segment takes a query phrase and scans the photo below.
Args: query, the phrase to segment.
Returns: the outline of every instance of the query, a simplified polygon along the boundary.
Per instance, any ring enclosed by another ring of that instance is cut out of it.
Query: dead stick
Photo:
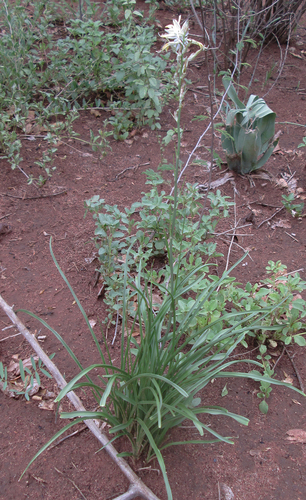
[[[292,365],[298,379],[299,384],[301,389],[303,393],[305,392],[304,389],[304,385],[302,380],[300,376],[296,366],[294,362],[293,358],[289,353],[285,345],[285,351]]]
[[[257,201],[253,201],[251,202],[245,203],[241,205],[239,205],[239,207],[237,208],[239,208],[250,205],[254,204],[258,204],[256,205],[272,208],[283,208],[281,207],[277,207],[279,206],[272,205]]]
[[[264,223],[269,221],[276,215],[286,207],[282,207],[275,211],[275,212],[272,216],[266,219],[260,223],[257,227],[258,230]]]
[[[20,335],[22,333],[19,333],[6,337],[5,338],[0,340],[0,342],[2,342],[6,340]]]
[[[227,271],[229,263],[229,261],[231,250],[233,244],[236,231],[237,223],[236,203],[235,198],[235,188],[234,190],[234,214],[235,222],[232,235],[231,240],[229,247],[226,264],[225,271]]]
[[[86,429],[87,429],[87,427],[86,425],[81,428],[66,436],[61,439],[56,443],[50,447],[49,446],[49,450],[50,450],[56,447],[64,441],[69,438],[80,433]]]
[[[43,195],[31,197],[21,197],[8,194],[4,193],[5,194],[0,193],[1,196],[5,196],[15,198],[15,199],[28,200],[44,198],[52,197],[63,194],[65,194],[68,192],[65,190],[58,193],[53,194]]]
[[[160,500],[138,477],[123,458],[117,456],[117,452],[113,445],[109,442],[107,438],[99,429],[94,420],[85,420],[84,422],[94,435],[105,448],[106,451],[130,482],[131,485],[127,493],[118,497],[114,500],[129,500],[138,496],[147,500]],[[3,310],[15,325],[31,346],[42,361],[57,383],[60,389],[63,389],[67,384],[64,378],[54,363],[50,359],[33,336],[27,329],[17,316],[13,310],[4,300],[0,294],[0,305]],[[78,396],[71,390],[67,396],[77,411],[87,411]]]
[[[59,470],[55,467],[54,468],[55,470],[62,475],[72,483],[73,485],[81,495],[82,496],[84,500],[87,500],[85,496],[73,480],[68,477],[68,476]]]
[[[282,352],[276,361],[273,367],[274,371],[276,367],[283,355],[285,351],[285,347],[284,345]]]
[[[286,234],[295,241],[298,242],[299,242],[296,238],[287,232],[285,230],[285,234]]]
[[[5,215],[1,217],[0,216],[0,220],[4,219],[5,218],[11,216],[9,215],[13,215],[11,213],[6,215]]]

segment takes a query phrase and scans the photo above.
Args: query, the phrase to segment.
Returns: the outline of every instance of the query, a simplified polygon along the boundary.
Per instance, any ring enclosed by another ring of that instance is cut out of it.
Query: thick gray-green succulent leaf
[[[253,94],[250,96],[246,105],[243,104],[238,97],[230,78],[226,76],[223,79],[223,83],[226,90],[235,107],[231,109],[228,103],[225,108],[225,130],[222,135],[222,145],[226,153],[229,168],[241,174],[247,174],[262,167],[270,157],[278,141],[275,135],[275,121],[276,115],[267,105],[264,100]]]

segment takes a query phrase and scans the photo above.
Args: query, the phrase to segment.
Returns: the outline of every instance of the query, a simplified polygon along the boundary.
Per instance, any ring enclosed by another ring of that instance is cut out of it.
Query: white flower
[[[167,25],[165,29],[165,34],[161,35],[161,37],[168,39],[168,43],[163,46],[162,50],[166,50],[170,46],[174,46],[177,50],[181,45],[186,46],[188,43],[188,20],[185,21],[182,27],[180,26],[181,20],[181,15],[178,20],[179,21],[173,20],[173,24]]]
[[[167,41],[161,50],[166,50],[171,46],[176,54],[177,61],[175,74],[173,76],[173,82],[179,86],[179,110],[181,108],[185,93],[186,93],[185,80],[188,64],[192,60],[205,48],[203,44],[188,37],[189,31],[188,21],[186,20],[181,27],[181,16],[179,16],[178,20],[173,20],[172,24],[166,26],[165,32],[161,37],[166,39]],[[198,45],[198,50],[187,57],[187,50],[192,45]],[[173,116],[176,122],[178,121],[178,115],[176,111]]]

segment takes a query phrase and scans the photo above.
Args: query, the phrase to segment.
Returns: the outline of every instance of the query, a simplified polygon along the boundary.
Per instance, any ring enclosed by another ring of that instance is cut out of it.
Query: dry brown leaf
[[[288,186],[289,190],[295,193],[295,192],[297,188],[297,179],[294,178],[292,179],[288,182]]]
[[[35,120],[35,111],[31,110],[28,113],[28,118],[27,116],[26,122],[33,121]]]
[[[13,355],[12,357],[13,359],[10,363],[7,369],[8,372],[11,373],[16,376],[20,374],[18,355]],[[25,367],[30,368],[32,367],[31,358],[28,358],[22,361],[24,369]],[[38,356],[33,356],[34,361],[38,361]],[[14,361],[14,360],[18,360],[18,361]]]
[[[227,485],[223,483],[221,483],[220,487],[222,495],[223,495],[224,500],[234,500],[235,498],[235,496],[231,488]]]
[[[55,403],[52,401],[41,401],[41,403],[39,403],[38,407],[43,410],[53,411]]]
[[[28,395],[31,397],[36,394],[37,394],[40,388],[40,386],[37,381],[38,380],[34,379],[32,388],[29,390]],[[31,386],[29,385],[28,385],[27,389]]]
[[[274,357],[279,357],[281,353],[278,349],[277,351],[270,351],[269,354]],[[275,363],[274,359],[273,362]]]
[[[7,396],[11,398],[13,398],[17,399],[21,396],[12,391],[13,388],[14,390],[14,384],[8,383],[5,389],[4,388],[4,382],[0,381],[0,390]]]
[[[291,228],[291,224],[288,221],[284,220],[280,220],[276,222],[272,224],[271,223],[271,228],[274,229],[277,227],[286,228]]]
[[[30,135],[32,131],[33,127],[33,125],[30,121],[29,123],[26,123],[25,129],[25,133],[28,135]]]
[[[285,179],[280,179],[276,181],[276,183],[279,187],[283,188],[287,188],[288,186],[287,181],[286,183]]]
[[[133,138],[137,133],[137,129],[134,129],[130,132],[129,137],[129,138]]]
[[[273,153],[278,153],[283,154],[281,149],[279,145],[280,144],[277,144],[273,151]]]
[[[162,305],[163,303],[163,301],[160,295],[155,293],[154,294],[153,292],[152,297],[153,310],[158,310],[158,307],[154,306],[155,305]]]
[[[287,440],[292,442],[299,443],[306,443],[306,431],[301,429],[293,429],[289,430],[285,433],[288,435]]]
[[[259,456],[261,452],[261,450],[251,450],[250,449],[249,454],[254,457],[255,456]]]
[[[91,114],[96,117],[96,118],[101,117],[101,113],[97,110],[95,109],[91,109],[90,111],[90,115]]]
[[[36,124],[37,123],[33,123],[31,128],[30,133],[34,135],[38,135],[44,132],[47,132],[48,130],[49,129],[45,126]]]
[[[51,399],[56,397],[56,394],[52,391],[51,391],[44,389],[43,393],[42,394],[42,398],[45,400]]]
[[[291,50],[288,52],[293,56],[302,60],[303,60],[303,57],[301,55],[297,54],[296,54]]]
[[[286,378],[281,381],[285,383],[292,384],[293,382],[293,378],[289,376],[286,377]]]
[[[292,303],[293,302],[298,299],[302,299],[302,296],[300,294],[296,294],[293,298],[291,303],[289,305],[289,310],[291,310],[293,306]]]

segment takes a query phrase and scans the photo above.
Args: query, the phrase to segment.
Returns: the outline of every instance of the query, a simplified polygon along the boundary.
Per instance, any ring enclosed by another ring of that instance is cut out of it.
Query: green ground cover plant
[[[62,6],[52,3],[19,1],[13,4],[0,0],[0,26],[2,33],[0,41],[0,112],[0,146],[3,158],[7,159],[14,169],[22,163],[20,135],[35,135],[33,122],[43,134],[49,149],[38,164],[44,170],[39,183],[52,173],[50,150],[54,152],[59,139],[68,136],[84,141],[74,133],[72,124],[82,110],[89,107],[106,108],[115,114],[105,124],[105,128],[96,135],[91,132],[90,144],[103,153],[108,147],[107,137],[113,132],[115,139],[125,139],[133,126],[148,125],[153,129],[159,127],[159,115],[171,89],[166,69],[167,57],[150,53],[156,38],[153,28],[146,23],[142,13],[133,9],[134,0],[117,2],[115,12],[112,3],[107,4],[102,13],[88,0],[81,19],[65,2]],[[56,26],[65,17],[66,35],[58,38]],[[116,27],[112,26],[115,17],[118,21]],[[34,11],[30,16],[28,7]],[[34,180],[28,175],[29,181]]]

